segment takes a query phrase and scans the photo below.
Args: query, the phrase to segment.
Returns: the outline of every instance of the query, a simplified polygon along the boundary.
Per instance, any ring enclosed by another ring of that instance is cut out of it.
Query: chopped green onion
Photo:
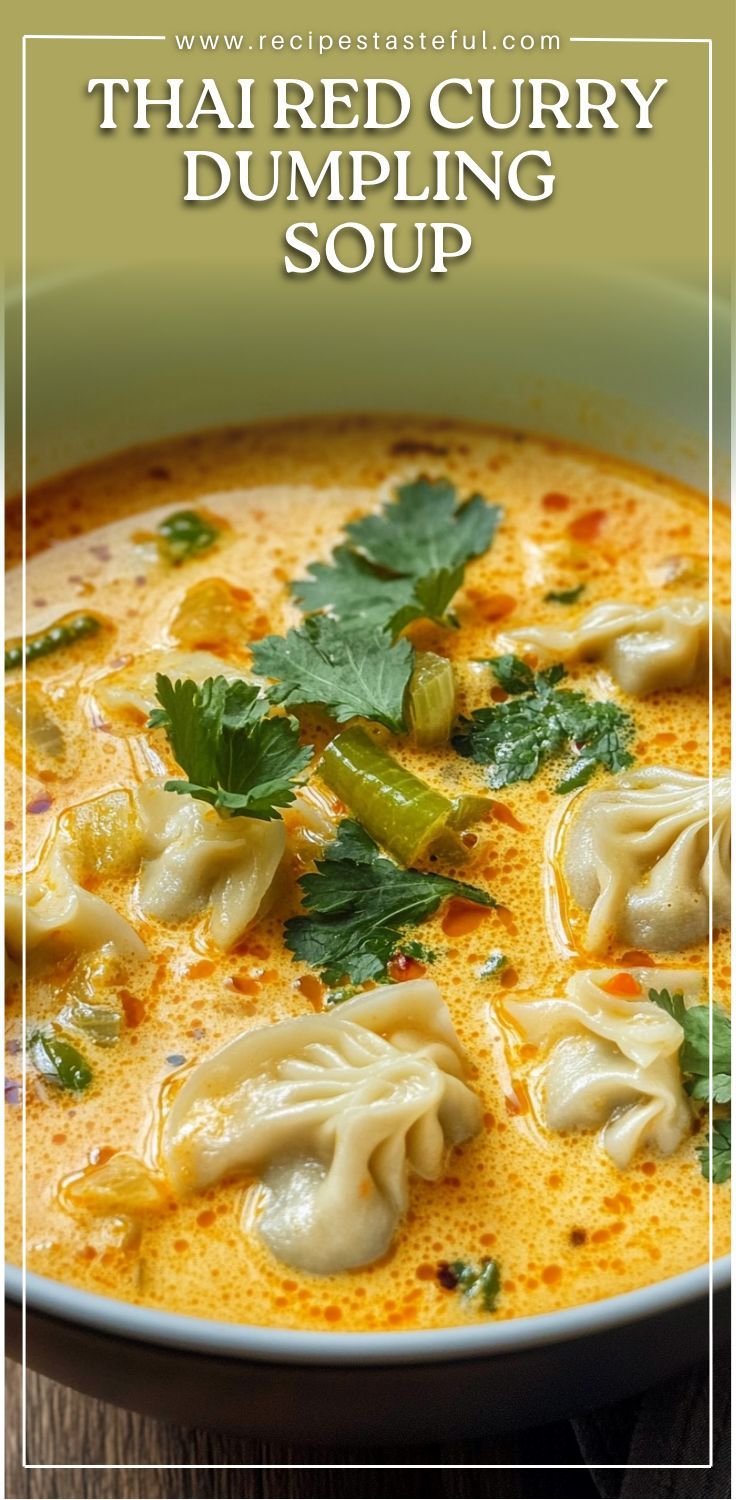
[[[39,1073],[50,1084],[75,1092],[80,1092],[87,1088],[92,1079],[92,1071],[84,1058],[73,1046],[49,1033],[38,1031],[31,1036],[29,1044],[31,1060]]]
[[[156,529],[159,540],[159,548],[167,560],[176,566],[188,558],[209,549],[219,537],[219,530],[203,515],[193,510],[183,510],[174,513],[160,522]]]
[[[409,718],[414,738],[420,746],[431,746],[446,743],[449,739],[455,715],[456,698],[454,673],[451,662],[446,658],[430,652],[417,652],[409,690]]]
[[[508,961],[507,956],[500,950],[492,950],[487,959],[478,972],[480,978],[487,978],[496,975],[507,965]]]
[[[347,985],[343,985],[326,992],[324,999],[325,1005],[330,1007],[341,1004],[355,996],[359,991],[358,986]]]
[[[327,785],[342,801],[369,835],[405,866],[410,866],[447,831],[465,827],[490,805],[484,798],[461,798],[454,802],[435,791],[403,766],[359,726],[341,731],[326,748],[317,769]]]
[[[51,654],[57,650],[74,644],[85,637],[96,633],[100,628],[100,620],[91,615],[81,615],[59,622],[46,631],[37,633],[26,638],[25,651],[26,664],[30,664],[39,658]],[[9,671],[21,667],[23,660],[23,641],[15,639],[8,644],[5,650],[5,670]]]

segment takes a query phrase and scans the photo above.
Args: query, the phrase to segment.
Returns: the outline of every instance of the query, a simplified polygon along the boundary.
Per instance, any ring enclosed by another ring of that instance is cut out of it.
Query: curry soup
[[[43,484],[28,499],[27,635],[27,775],[22,783],[21,647],[20,514],[10,512],[7,835],[12,900],[19,887],[25,822],[28,870],[26,1035],[11,922],[6,1094],[11,1258],[20,1260],[21,1053],[27,1051],[27,1267],[74,1286],[156,1308],[239,1322],[327,1330],[427,1328],[540,1313],[624,1292],[695,1267],[708,1258],[707,1116],[682,1059],[676,1014],[648,999],[649,988],[707,1001],[708,940],[694,874],[672,873],[665,846],[630,876],[602,940],[590,938],[596,908],[564,852],[590,798],[606,796],[575,867],[604,858],[590,843],[626,808],[652,795],[646,767],[687,774],[678,794],[691,832],[693,799],[709,773],[708,686],[693,654],[670,687],[667,623],[648,614],[687,599],[686,645],[708,595],[708,511],[701,496],[648,472],[554,441],[460,422],[378,418],[313,420],[212,432],[135,450]],[[399,860],[390,822],[338,869],[329,867],[354,954],[341,973],[328,913],[309,894],[340,827],[371,823],[375,805],[315,767],[326,747],[357,724],[304,684],[325,616],[305,614],[326,607],[353,666],[323,647],[338,699],[361,651],[366,778],[399,763],[463,817],[438,816],[443,832]],[[355,872],[371,867],[369,907],[379,928],[386,888],[404,865],[463,886],[416,885],[418,923],[404,900],[398,936],[367,937],[346,891]],[[228,764],[261,754],[264,722],[279,736],[280,801],[256,808],[248,765],[236,785],[188,744],[201,732],[228,744]],[[257,673],[274,704],[227,695],[233,682],[253,683],[259,642],[301,632],[290,695],[273,670]],[[689,917],[663,945],[637,897],[655,873],[686,887]],[[455,704],[434,700],[435,726],[422,735],[413,684],[419,661],[434,666]],[[240,1035],[304,1017],[311,1028],[270,1033],[260,1061],[247,1044],[214,1074],[197,1070]],[[579,623],[607,601],[623,602],[647,619],[626,623],[577,646]],[[713,693],[712,775],[728,774],[728,687],[718,681]],[[729,540],[726,515],[714,510],[713,603],[728,606]],[[655,670],[646,691],[624,691],[630,642],[654,635]],[[727,930],[713,936],[713,1003],[727,1006],[730,974]],[[156,696],[156,673],[192,684],[187,724]],[[342,547],[356,578],[336,605],[332,575],[307,570]],[[727,1249],[728,1187],[714,1188],[714,1253]],[[306,1075],[321,1116],[286,1119]],[[202,848],[230,839],[217,872],[206,873]],[[168,778],[210,789],[210,798],[161,789]],[[410,616],[389,626],[386,589],[397,584],[396,601]],[[201,684],[225,674],[219,711]],[[393,653],[378,686],[371,664],[380,650]],[[625,1039],[647,1023],[650,1051]],[[334,1179],[333,1151],[353,1153]],[[378,532],[348,525],[382,515]]]

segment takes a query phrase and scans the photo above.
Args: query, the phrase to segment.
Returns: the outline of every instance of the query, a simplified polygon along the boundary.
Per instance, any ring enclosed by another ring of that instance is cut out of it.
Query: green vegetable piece
[[[25,658],[27,665],[60,649],[74,645],[80,640],[97,633],[101,627],[100,619],[92,615],[82,614],[58,622],[46,631],[26,637]],[[8,643],[5,649],[5,671],[14,670],[21,666],[23,661],[23,642],[17,639]]]
[[[267,820],[278,816],[278,810],[294,802],[294,782],[310,761],[313,749],[299,745],[299,724],[289,716],[266,717],[268,705],[257,687],[241,680],[229,681],[222,677],[208,679],[200,685],[189,679],[174,682],[159,673],[156,680],[156,696],[161,707],[151,713],[148,726],[164,728],[175,758],[190,779],[167,781],[166,790],[190,795],[211,805],[224,815],[242,815]]]
[[[445,743],[449,740],[455,715],[456,696],[454,672],[451,662],[445,658],[430,652],[416,653],[414,669],[409,689],[409,719],[413,737],[420,746],[428,747]]]
[[[477,711],[468,718],[460,720],[452,744],[460,755],[491,768],[488,779],[491,787],[498,788],[522,780],[531,780],[548,760],[573,745],[577,753],[554,790],[562,794],[585,784],[600,765],[615,773],[632,763],[633,757],[627,747],[634,733],[634,720],[614,703],[587,699],[584,693],[557,688],[565,670],[560,664],[532,675],[531,688],[524,688],[529,681],[530,668],[517,657],[500,657],[491,662],[495,675],[506,691],[515,695],[509,701]]]
[[[72,1092],[83,1092],[92,1081],[92,1071],[83,1056],[69,1043],[47,1032],[37,1031],[30,1036],[29,1047],[31,1061],[39,1073],[48,1083]]]
[[[714,1184],[721,1185],[731,1179],[731,1119],[713,1120],[712,1145],[712,1180]],[[697,1153],[700,1163],[702,1175],[708,1180],[710,1169],[710,1154],[711,1138],[709,1134],[705,1146],[699,1149]]]
[[[409,958],[428,965],[434,963],[438,956],[436,951],[429,948],[418,940],[409,940],[402,943],[401,950],[401,954]]]
[[[359,727],[355,726],[337,735],[324,751],[317,768],[322,779],[374,839],[405,866],[414,863],[444,831],[453,812],[453,804],[417,777]]]
[[[490,547],[503,514],[500,507],[489,504],[478,494],[459,504],[455,486],[447,479],[433,480],[422,478],[398,488],[396,500],[385,505],[378,514],[367,516],[345,527],[350,541],[372,563],[394,574],[418,577],[456,566],[482,554]]]
[[[220,534],[219,530],[202,514],[192,510],[183,510],[174,513],[160,522],[156,528],[159,548],[166,561],[178,566],[189,558],[208,550],[216,541]]]
[[[478,1264],[459,1260],[449,1263],[448,1269],[456,1284],[458,1290],[467,1301],[479,1301],[484,1311],[489,1312],[495,1310],[500,1289],[500,1269],[498,1263],[491,1258],[483,1257]]]
[[[285,637],[269,636],[251,645],[255,672],[261,676],[277,679],[268,690],[269,701],[284,705],[316,705],[340,723],[359,717],[370,719],[398,733],[405,729],[404,702],[414,663],[414,652],[409,642],[401,639],[392,647],[385,633],[377,629],[346,634],[341,625],[330,617],[317,615],[308,618],[300,630],[290,630]]]
[[[714,1103],[725,1104],[731,1101],[731,1020],[721,1007],[704,1005],[687,1006],[681,993],[672,994],[666,990],[659,991],[649,989],[649,999],[668,1012],[683,1027],[684,1039],[679,1052],[679,1061],[686,1088],[693,1098],[704,1101],[711,1097]],[[712,1065],[709,1056],[709,1034],[712,1027],[713,1054]]]
[[[479,970],[479,977],[485,979],[496,975],[502,971],[506,966],[508,962],[507,956],[500,950],[493,950]]]
[[[344,985],[325,992],[324,1001],[325,1005],[330,1007],[341,1004],[355,996],[359,991],[358,987],[351,985]]]
[[[563,605],[570,605],[576,603],[580,598],[585,590],[586,586],[583,582],[578,585],[566,590],[550,591],[544,595],[545,602],[556,602]]]
[[[403,932],[433,914],[447,897],[458,896],[489,908],[496,904],[491,896],[479,889],[442,876],[402,869],[382,855],[366,831],[353,821],[344,821],[315,871],[300,880],[306,915],[287,921],[285,932],[287,945],[296,958],[319,970],[327,985],[359,984],[366,980],[386,977],[388,963],[399,948],[405,951]]]

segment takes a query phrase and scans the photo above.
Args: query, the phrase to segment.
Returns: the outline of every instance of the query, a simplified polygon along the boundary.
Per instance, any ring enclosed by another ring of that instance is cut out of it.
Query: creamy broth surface
[[[646,1147],[623,1172],[602,1152],[597,1131],[555,1134],[544,1127],[539,1099],[539,1048],[521,1042],[504,1002],[559,994],[572,973],[597,963],[581,951],[582,916],[573,914],[567,944],[550,926],[544,837],[559,804],[556,763],[529,780],[488,792],[483,769],[446,748],[421,751],[407,738],[391,738],[391,753],[447,795],[487,791],[494,812],[465,836],[465,858],[443,871],[490,891],[500,905],[490,911],[453,902],[410,933],[437,954],[430,968],[468,1058],[468,1080],[481,1099],[484,1126],[475,1138],[453,1151],[437,1184],[411,1179],[409,1210],[387,1256],[370,1267],[319,1277],[279,1264],[254,1232],[259,1193],[251,1181],[230,1180],[133,1220],[70,1208],[67,1187],[77,1174],[117,1153],[132,1153],[156,1169],[166,1103],[193,1066],[240,1032],[324,1008],[325,985],[283,946],[282,920],[297,911],[299,850],[292,847],[272,911],[228,954],[208,945],[199,917],[170,927],[141,917],[133,878],[96,876],[94,891],[128,917],[151,951],[114,979],[125,1020],[114,1046],[83,1046],[95,1077],[80,1095],[49,1088],[27,1068],[27,1266],[57,1280],[140,1304],[237,1322],[340,1331],[440,1327],[489,1316],[442,1284],[441,1263],[492,1256],[501,1268],[498,1320],[548,1311],[628,1291],[697,1266],[708,1258],[708,1186],[696,1159],[707,1125],[667,1158]],[[106,716],[95,695],[98,680],[143,658],[172,650],[171,626],[186,593],[213,578],[231,585],[242,629],[194,642],[237,673],[251,667],[247,642],[301,623],[288,587],[314,560],[328,560],[347,522],[385,505],[396,487],[423,474],[451,479],[462,497],[476,491],[505,510],[492,547],[469,565],[454,604],[459,630],[418,623],[407,630],[414,645],[452,658],[463,714],[493,702],[493,679],[476,662],[497,654],[506,632],[528,624],[564,628],[599,601],[625,599],[651,609],[680,594],[708,599],[708,512],[704,499],[668,480],[562,443],[456,422],[379,418],[314,420],[207,434],[137,450],[47,483],[29,496],[28,633],[81,610],[101,617],[99,632],[28,666],[28,686],[42,690],[65,739],[62,757],[40,760],[29,750],[25,796],[28,858],[31,866],[65,810],[99,794],[175,772],[164,737],[146,730],[144,715]],[[635,767],[661,765],[706,776],[709,770],[708,691],[698,686],[628,699],[598,661],[570,665],[568,686],[607,696],[633,714]],[[194,506],[221,529],[215,548],[166,568],[146,540],[163,517]],[[20,1182],[21,1110],[11,1084],[21,1076],[21,998],[15,985],[9,1003],[6,1112],[11,1181]],[[19,741],[10,726],[7,832],[11,878],[21,870],[23,813]],[[28,981],[27,1010],[31,1028],[57,1016],[69,962]],[[604,962],[624,972],[638,963],[708,970],[708,944],[672,954],[612,950]],[[729,536],[725,513],[714,507],[713,599],[728,606]],[[712,773],[728,772],[728,686],[718,685],[713,698]],[[9,635],[20,629],[19,521],[10,515]],[[729,1005],[728,933],[713,942],[713,1001]],[[728,1248],[728,1187],[713,1188],[715,1255]],[[21,1258],[20,1190],[8,1195],[10,1258]],[[312,714],[299,714],[310,742],[323,746],[330,726]],[[566,607],[543,596],[584,583],[581,601]],[[479,972],[494,949],[508,960],[497,976]],[[411,977],[424,969],[414,959],[390,977]]]

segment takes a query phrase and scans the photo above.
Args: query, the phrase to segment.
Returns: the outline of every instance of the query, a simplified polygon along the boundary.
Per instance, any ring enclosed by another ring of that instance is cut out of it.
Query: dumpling
[[[643,696],[659,690],[680,688],[708,681],[709,607],[707,602],[683,598],[649,609],[626,603],[607,602],[599,604],[583,615],[574,629],[565,630],[542,626],[516,630],[504,637],[512,644],[531,647],[558,661],[571,662],[588,659],[601,660],[624,690],[635,696]],[[720,607],[713,610],[713,678],[716,683],[730,676],[730,614]]]
[[[528,1002],[506,1000],[504,1007],[526,1040],[551,1048],[542,1067],[543,1110],[547,1126],[556,1131],[601,1129],[601,1145],[619,1168],[627,1168],[640,1146],[655,1145],[664,1155],[675,1151],[690,1129],[692,1116],[682,1085],[678,1054],[685,1034],[676,1020],[646,997],[650,988],[682,994],[688,1000],[696,999],[702,988],[702,977],[691,970],[633,969],[626,971],[641,993],[629,999],[620,998],[606,988],[618,979],[616,969],[580,971],[568,981],[565,995]]]
[[[237,943],[262,910],[284,852],[286,835],[282,819],[262,820],[239,816],[226,818],[193,798],[165,791],[159,783],[148,783],[138,789],[138,804],[142,826],[143,861],[139,878],[138,899],[143,914],[163,922],[179,922],[208,909],[210,935],[217,946],[225,950]]]
[[[137,822],[131,794],[125,791],[97,797],[70,810],[61,818],[35,870],[26,879],[26,951],[50,962],[68,949],[95,950],[111,945],[115,952],[127,958],[145,958],[148,951],[132,925],[105,900],[85,889],[82,883],[90,874],[122,872],[137,856]],[[19,962],[22,952],[22,892],[16,891],[6,896],[6,944],[10,957]]]
[[[375,989],[329,1011],[305,1016],[243,1034],[194,1070],[175,1099],[164,1128],[162,1149],[166,1172],[178,1193],[199,1189],[235,1172],[259,1176],[265,1188],[265,1206],[258,1222],[258,1231],[278,1260],[322,1275],[368,1264],[386,1252],[407,1205],[410,1171],[431,1182],[441,1174],[447,1148],[473,1136],[480,1129],[480,1104],[464,1080],[463,1057],[448,1012],[434,983],[420,980]]]
[[[712,887],[713,922],[716,929],[730,924],[730,822],[731,800],[729,776],[714,779],[712,793],[713,821],[711,839],[708,778],[660,767],[646,767],[617,776],[604,789],[581,793],[573,807],[564,849],[564,872],[574,900],[590,915],[585,943],[590,953],[604,952],[614,940],[646,950],[676,951],[705,939],[709,930],[709,899]]]
[[[121,716],[140,721],[146,719],[156,704],[156,675],[161,673],[173,679],[191,679],[200,684],[210,677],[223,676],[230,681],[244,676],[242,668],[230,666],[218,657],[206,651],[161,650],[149,652],[126,665],[97,679],[92,686],[92,693],[99,712],[114,719]]]

